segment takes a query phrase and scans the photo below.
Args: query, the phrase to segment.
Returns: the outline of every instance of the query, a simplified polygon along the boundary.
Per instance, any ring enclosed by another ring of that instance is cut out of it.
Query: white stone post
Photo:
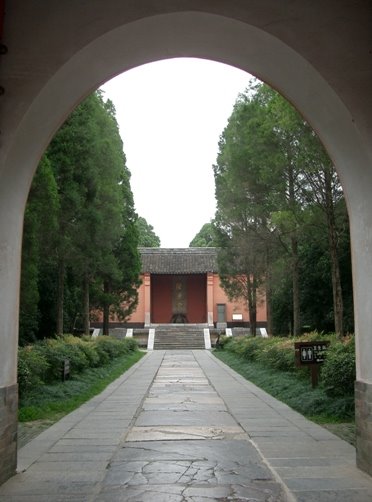
[[[149,327],[151,324],[151,277],[149,273],[145,273],[143,278],[144,284],[144,302],[145,316],[144,323],[145,327]]]
[[[207,276],[207,322],[209,326],[213,327],[214,325],[213,311],[214,307],[214,278],[213,273],[208,273]]]

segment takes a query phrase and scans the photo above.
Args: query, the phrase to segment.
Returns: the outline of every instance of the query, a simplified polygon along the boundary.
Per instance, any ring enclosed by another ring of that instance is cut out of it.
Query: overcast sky
[[[128,167],[132,175],[131,184],[137,213],[153,226],[156,234],[161,238],[161,247],[187,247],[202,226],[213,218],[215,210],[214,185],[212,165],[216,162],[219,138],[226,125],[237,96],[248,86],[250,75],[240,70],[218,63],[196,59],[185,58],[156,62],[133,69],[106,83],[102,88],[105,92],[105,97],[114,101]]]

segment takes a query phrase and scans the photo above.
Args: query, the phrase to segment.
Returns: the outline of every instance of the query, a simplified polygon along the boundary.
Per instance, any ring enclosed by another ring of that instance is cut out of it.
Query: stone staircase
[[[204,334],[202,327],[182,325],[183,326],[171,325],[167,326],[157,327],[155,331],[154,350],[180,350],[205,349]]]

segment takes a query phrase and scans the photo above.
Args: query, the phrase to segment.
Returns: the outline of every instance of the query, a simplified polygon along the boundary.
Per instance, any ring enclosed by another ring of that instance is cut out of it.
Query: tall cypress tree
[[[336,332],[342,336],[343,331],[342,320],[343,302],[339,261],[337,211],[338,203],[342,198],[342,190],[336,174],[318,138],[307,123],[288,102],[264,84],[259,84],[238,98],[228,124],[221,137],[217,162],[214,168],[216,187],[217,209],[215,223],[220,233],[224,234],[224,245],[234,249],[233,256],[225,251],[220,253],[221,266],[233,273],[232,266],[235,262],[237,272],[241,271],[241,264],[245,263],[246,270],[251,269],[251,277],[255,275],[252,266],[258,264],[266,283],[267,303],[270,308],[273,289],[274,270],[285,266],[290,271],[292,299],[287,305],[287,309],[292,311],[292,334],[299,334],[301,325],[300,309],[303,274],[312,272],[303,270],[301,264],[301,253],[302,239],[311,237],[314,221],[310,216],[310,209],[317,205],[323,213],[321,230],[328,236],[333,292],[333,308]],[[257,261],[259,256],[265,259]],[[250,255],[253,259],[246,261]]]
[[[134,229],[136,217],[130,183],[130,174],[125,163],[125,157],[112,103],[104,102],[101,92],[96,92],[83,101],[70,116],[51,142],[47,152],[53,171],[55,182],[55,195],[58,202],[55,227],[48,225],[49,242],[54,245],[51,254],[56,258],[52,265],[41,270],[45,290],[52,282],[57,284],[55,295],[56,327],[57,334],[63,334],[66,321],[68,330],[72,329],[78,316],[84,320],[84,331],[89,333],[89,322],[91,306],[90,294],[93,286],[93,291],[104,291],[106,284],[111,283],[110,304],[115,303],[118,311],[121,300],[125,301],[128,312],[136,304],[139,271],[138,236]],[[43,305],[43,291],[38,291],[40,299],[39,306]],[[25,229],[27,243],[27,232],[31,232],[31,224],[26,224]],[[37,236],[37,228],[32,234]],[[21,307],[27,307],[24,301]],[[31,261],[25,257],[26,263]],[[92,300],[97,300],[97,294]]]
[[[44,269],[54,264],[54,249],[57,226],[58,200],[57,187],[51,165],[46,154],[40,162],[31,187],[25,212],[22,253],[21,290],[20,295],[20,323],[19,327],[20,343],[32,341],[40,335],[41,314],[40,309],[40,289],[42,282]]]

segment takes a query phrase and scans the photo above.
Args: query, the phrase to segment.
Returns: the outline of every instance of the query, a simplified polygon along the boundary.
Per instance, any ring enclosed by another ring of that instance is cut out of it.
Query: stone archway
[[[15,468],[16,368],[19,281],[23,214],[30,184],[39,159],[54,133],[78,102],[105,81],[121,72],[144,63],[166,58],[187,56],[211,59],[235,66],[254,74],[277,89],[298,108],[318,133],[338,169],[346,193],[351,225],[357,346],[357,402],[360,409],[372,392],[372,367],[370,363],[372,312],[372,252],[372,151],[369,137],[372,126],[372,101],[369,93],[372,77],[370,58],[369,2],[361,0],[354,9],[333,0],[324,5],[320,2],[297,2],[269,0],[248,5],[239,1],[185,0],[178,7],[168,0],[155,8],[150,0],[140,0],[129,7],[121,0],[107,0],[103,8],[101,0],[77,0],[73,5],[53,0],[45,4],[36,0],[13,0],[7,7],[4,32],[9,51],[3,58],[1,84],[6,89],[2,99],[0,171],[0,375],[1,415],[5,417],[0,424],[0,457],[4,459],[0,471],[0,481],[11,475]],[[363,468],[372,474],[372,452],[360,442],[358,446],[358,463]],[[358,415],[360,440],[369,445],[372,438],[365,425],[372,420],[371,414]]]

